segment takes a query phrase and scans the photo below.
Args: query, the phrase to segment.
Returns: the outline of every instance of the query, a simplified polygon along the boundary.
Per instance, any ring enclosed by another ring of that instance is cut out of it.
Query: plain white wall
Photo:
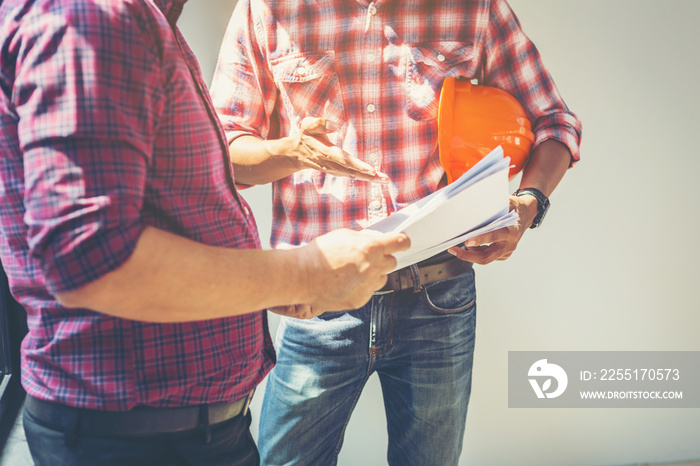
[[[552,198],[552,207],[542,229],[528,232],[511,260],[478,268],[478,322],[473,389],[461,465],[619,465],[700,459],[700,409],[507,409],[507,352],[517,350],[667,350],[700,350],[698,331],[700,324],[698,214],[693,203],[697,190],[700,92],[696,83],[700,74],[699,33],[700,1],[684,0],[510,0],[527,33],[535,41],[569,106],[580,116],[584,126],[582,162],[568,173]],[[367,386],[348,429],[339,465],[385,466],[386,428],[379,384],[375,378]],[[200,60],[205,77],[210,81],[223,32],[236,0],[190,0],[179,24]],[[244,192],[254,208],[264,241],[270,236],[270,189],[263,187]],[[258,416],[261,395],[253,403],[253,414]]]

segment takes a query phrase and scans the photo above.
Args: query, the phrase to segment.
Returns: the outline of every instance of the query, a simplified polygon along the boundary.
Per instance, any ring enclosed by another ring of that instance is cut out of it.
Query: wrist
[[[529,202],[530,205],[534,204],[536,211],[534,216],[530,219],[529,228],[536,228],[540,226],[549,208],[550,202],[547,196],[545,196],[538,188],[520,188],[513,194],[521,200],[530,198],[535,200]],[[528,223],[524,222],[522,223],[526,224]]]
[[[538,203],[537,199],[533,196],[529,195],[518,196],[520,207],[518,210],[518,214],[521,220],[521,224],[526,228],[529,228],[532,224],[538,212]]]
[[[313,251],[309,248],[314,248],[315,244],[311,243],[304,246],[294,248],[287,250],[280,250],[279,252],[284,255],[287,265],[282,277],[290,286],[290,295],[288,304],[302,304],[312,302],[315,297],[314,284],[318,282],[314,276],[314,264]]]
[[[298,144],[295,137],[287,136],[278,139],[266,140],[265,143],[265,150],[270,160],[274,161],[276,165],[284,167],[293,171],[297,171],[303,168],[303,166],[298,156],[297,157],[298,149],[297,151]]]

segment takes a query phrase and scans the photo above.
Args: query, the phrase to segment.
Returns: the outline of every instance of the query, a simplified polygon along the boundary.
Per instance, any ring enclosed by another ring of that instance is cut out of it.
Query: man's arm
[[[382,183],[388,183],[388,177],[376,171],[373,167],[331,143],[327,135],[336,131],[338,122],[317,118],[324,115],[310,115],[301,122],[296,134],[281,137],[270,120],[279,104],[279,92],[266,54],[266,45],[258,40],[259,31],[253,27],[255,21],[250,2],[241,0],[237,3],[224,37],[210,91],[218,115],[231,141],[229,151],[236,175],[236,182],[245,185],[266,184],[286,177],[300,170],[313,169],[337,176],[345,176],[360,180]]]
[[[497,230],[471,239],[465,243],[467,250],[457,247],[450,248],[449,252],[463,260],[480,264],[487,264],[495,260],[504,260],[510,257],[516,248],[525,231],[530,227],[537,213],[537,201],[533,196],[528,195],[520,197],[510,196],[510,209],[516,211],[520,218],[519,222],[515,225]],[[563,177],[571,163],[571,154],[567,146],[551,138],[537,146],[530,156],[529,160],[523,172],[520,184],[521,188],[536,188],[549,197]]]
[[[128,8],[117,1],[104,8],[89,2],[66,2],[62,15],[35,15],[18,35],[27,46],[18,47],[13,102],[19,116],[18,130],[24,165],[24,203],[29,253],[41,268],[44,285],[63,305],[90,309],[119,317],[158,322],[192,321],[247,313],[273,306],[295,304],[309,305],[312,313],[357,307],[367,301],[373,291],[383,286],[386,273],[396,265],[391,254],[407,246],[408,240],[397,235],[373,237],[343,230],[322,236],[307,246],[290,251],[237,250],[209,246],[148,226],[142,217],[156,138],[165,99],[157,35],[149,27],[150,9]],[[111,37],[129,38],[115,48]],[[115,76],[113,62],[120,64]],[[75,19],[90,17],[89,23]]]
[[[505,0],[492,0],[489,14],[489,25],[484,44],[483,58],[484,62],[484,83],[507,91],[517,98],[527,112],[535,134],[535,143],[521,179],[520,188],[537,188],[549,197],[567,171],[579,158],[579,149],[581,134],[581,122],[568,108],[561,97],[535,46],[523,31],[515,15]],[[448,251],[462,259],[484,265],[494,260],[505,260],[512,254],[525,231],[532,223],[537,213],[537,201],[532,195],[525,195],[520,197],[510,196],[510,208],[518,213],[520,220],[519,224],[474,238],[465,243],[468,249],[452,248]]]
[[[229,249],[209,246],[148,226],[140,236],[133,254],[121,267],[75,290],[57,294],[56,299],[65,306],[85,308],[127,319],[155,322],[175,322],[204,320],[243,314],[277,306],[300,305],[296,317],[309,317],[328,311],[358,308],[366,303],[374,292],[385,284],[387,275],[397,264],[392,254],[409,247],[409,239],[404,235],[395,234],[377,235],[340,230],[321,236],[307,246],[295,249],[270,251]]]
[[[307,118],[302,122],[299,134],[277,139],[264,140],[252,135],[243,135],[236,138],[229,144],[229,154],[235,170],[237,182],[249,185],[264,184],[281,179],[298,171],[309,168],[319,170],[335,176],[345,176],[355,179],[386,184],[390,181],[386,175],[376,171],[372,166],[349,154],[331,143],[326,134],[337,130],[336,123],[318,118]]]

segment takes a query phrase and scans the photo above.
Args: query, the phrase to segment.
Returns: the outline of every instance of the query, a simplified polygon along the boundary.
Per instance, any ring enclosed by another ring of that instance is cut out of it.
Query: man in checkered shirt
[[[294,251],[262,251],[255,222],[246,202],[237,194],[225,137],[193,54],[175,24],[186,0],[4,0],[0,5],[0,256],[13,295],[26,308],[29,332],[22,342],[22,383],[28,394],[23,415],[27,440],[36,465],[256,465],[260,459],[249,431],[250,413],[246,410],[254,389],[274,364],[275,356],[267,326],[265,308],[307,318],[325,309],[342,309],[367,302],[397,263],[391,254],[409,246],[403,235],[372,236],[349,231],[334,232]]]
[[[263,464],[335,465],[349,418],[369,375],[378,373],[383,390],[389,433],[388,460],[394,465],[457,465],[463,439],[471,382],[476,308],[473,263],[484,264],[509,257],[527,228],[540,223],[550,195],[566,171],[579,157],[581,123],[563,102],[536,49],[505,0],[404,0],[367,0],[282,1],[239,0],[227,30],[212,87],[213,100],[226,131],[238,183],[249,185],[273,182],[273,247],[284,248],[301,245],[334,228],[361,229],[445,186],[437,148],[437,109],[442,80],[457,75],[508,91],[520,101],[531,120],[536,139],[518,191],[509,201],[520,217],[520,224],[470,241],[465,248],[453,248],[412,268],[391,274],[388,286],[365,306],[339,313],[326,313],[304,323],[283,318],[277,337],[278,363],[268,379],[261,420],[259,442]]]

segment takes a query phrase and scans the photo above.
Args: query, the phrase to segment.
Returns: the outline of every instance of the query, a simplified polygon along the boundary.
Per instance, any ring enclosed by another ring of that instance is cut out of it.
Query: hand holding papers
[[[510,159],[504,155],[500,145],[454,182],[415,203],[368,227],[367,229],[382,232],[404,232],[411,240],[411,247],[407,250],[394,254],[398,262],[396,269],[411,265],[427,258],[478,235],[515,224],[518,220],[517,214],[509,211],[508,175]]]

